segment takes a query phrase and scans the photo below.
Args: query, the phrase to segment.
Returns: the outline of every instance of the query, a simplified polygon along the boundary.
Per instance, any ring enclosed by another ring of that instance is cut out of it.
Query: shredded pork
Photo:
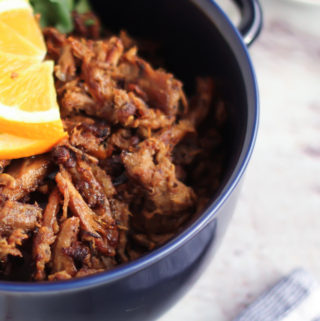
[[[219,186],[223,166],[223,130],[226,117],[224,105],[218,98],[215,83],[211,77],[197,78],[195,94],[189,100],[185,95],[182,82],[163,69],[155,68],[138,54],[137,42],[122,31],[119,36],[100,37],[100,23],[92,13],[81,15],[74,13],[75,32],[70,35],[61,34],[56,29],[48,28],[43,30],[47,45],[49,59],[55,60],[55,83],[64,126],[70,136],[46,154],[17,160],[0,160],[0,279],[10,280],[45,281],[62,280],[89,275],[107,270],[136,258],[161,245],[176,235],[202,209]],[[95,22],[89,26],[84,22],[90,18]]]

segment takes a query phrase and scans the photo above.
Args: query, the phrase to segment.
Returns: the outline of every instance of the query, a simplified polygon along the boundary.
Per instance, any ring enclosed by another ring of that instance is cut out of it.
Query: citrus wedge
[[[46,48],[42,33],[36,20],[33,15],[33,11],[31,6],[24,0],[2,0],[0,3],[0,21],[2,22],[11,28],[41,51],[42,53],[46,53]]]
[[[52,147],[58,143],[62,139],[42,140],[37,140],[31,139],[15,136],[8,134],[0,134],[0,159],[14,159],[31,156],[44,153],[49,151]]]
[[[9,159],[26,157],[47,152],[62,139],[67,136],[63,129],[56,97],[53,74],[53,61],[42,62],[46,54],[46,46],[39,26],[33,15],[32,8],[27,0],[0,0],[0,159]]]
[[[3,52],[17,55],[37,57],[39,61],[43,60],[46,52],[37,48],[27,40],[21,36],[14,30],[2,22],[0,20],[0,50]]]
[[[46,61],[46,62],[34,64],[29,68],[17,72],[13,71],[0,70],[0,132],[15,135],[22,137],[29,138],[46,140],[65,136],[61,119],[60,118],[59,107],[57,103],[53,77],[53,61]],[[0,61],[5,62],[6,57],[2,54]]]
[[[38,59],[36,57],[28,56],[22,56],[10,54],[5,53],[0,51],[0,77],[10,77],[14,78],[14,77],[19,75],[20,72],[25,70],[29,68],[34,65],[39,63]]]

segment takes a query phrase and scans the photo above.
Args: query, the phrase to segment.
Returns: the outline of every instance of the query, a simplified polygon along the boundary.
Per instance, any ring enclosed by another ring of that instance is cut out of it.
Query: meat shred
[[[223,170],[225,144],[222,135],[226,120],[225,105],[218,96],[214,80],[209,77],[197,77],[195,93],[190,99],[186,98],[182,82],[163,69],[155,68],[138,54],[138,43],[121,30],[120,36],[100,37],[100,22],[91,12],[83,15],[74,13],[75,32],[67,36],[50,27],[43,30],[48,50],[47,58],[55,61],[55,84],[64,127],[70,136],[46,154],[17,160],[0,160],[0,279],[29,281],[62,280],[89,275],[107,270],[134,259],[163,244],[180,232],[206,205],[209,199],[219,187]],[[85,22],[89,17],[94,23],[87,26]]]

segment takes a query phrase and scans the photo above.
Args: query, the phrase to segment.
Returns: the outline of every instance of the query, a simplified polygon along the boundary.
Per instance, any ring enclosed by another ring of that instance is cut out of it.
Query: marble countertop
[[[160,321],[182,320],[187,321],[230,321],[260,294],[280,278],[297,267],[302,267],[308,270],[320,281],[320,262],[319,258],[320,240],[320,6],[303,4],[292,0],[261,0],[264,12],[264,28],[260,37],[249,50],[255,67],[260,89],[261,110],[260,127],[256,147],[245,177],[241,195],[234,216],[221,247],[203,275],[183,299],[162,317]],[[226,0],[219,1],[225,7]]]

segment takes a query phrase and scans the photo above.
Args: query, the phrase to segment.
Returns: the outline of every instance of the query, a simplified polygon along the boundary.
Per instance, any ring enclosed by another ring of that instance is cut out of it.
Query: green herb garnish
[[[95,20],[93,19],[88,19],[83,23],[87,26],[91,26],[95,24]]]
[[[40,19],[40,23],[42,27],[51,26],[57,28],[60,32],[65,33],[71,32],[74,27],[71,12],[75,10],[79,13],[85,13],[91,10],[88,0],[29,0],[34,9],[34,13],[38,13],[41,15]]]
[[[77,0],[79,1],[75,1],[75,3],[74,10],[75,10],[79,13],[81,14],[91,11],[91,8],[88,2],[88,0]]]

